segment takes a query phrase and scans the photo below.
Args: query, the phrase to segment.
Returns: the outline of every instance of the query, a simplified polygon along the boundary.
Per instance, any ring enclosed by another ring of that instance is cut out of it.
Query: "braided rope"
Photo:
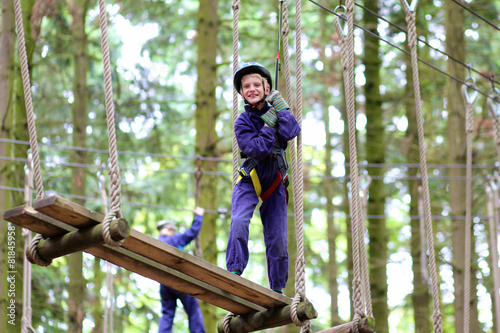
[[[42,239],[42,235],[41,234],[37,234],[32,240],[29,246],[28,252],[26,255],[29,261],[40,266],[46,267],[50,265],[52,261],[51,259],[47,261],[40,257],[37,250],[37,247],[39,243]]]
[[[494,132],[494,140],[496,145],[497,157],[499,164],[500,162],[500,122],[498,118],[500,115],[500,97],[497,89],[492,89],[493,95],[489,97],[488,104],[488,108],[492,117]]]
[[[427,266],[427,257],[425,249],[426,249],[425,230],[424,206],[423,201],[422,187],[420,184],[418,187],[418,206],[419,226],[420,244],[421,248],[420,255],[421,277],[422,283],[427,284],[429,279],[428,275]]]
[[[341,54],[341,62],[344,75],[346,102],[348,119],[349,141],[349,147],[351,158],[350,168],[351,186],[351,196],[350,207],[352,219],[353,276],[353,293],[354,321],[356,322],[364,316],[363,309],[363,294],[361,286],[360,260],[361,242],[360,238],[362,221],[362,214],[361,210],[359,176],[357,158],[356,135],[355,85],[354,82],[354,37],[353,33],[354,25],[353,17],[354,5],[354,0],[347,0],[345,7],[345,12],[341,15],[344,20],[347,20],[347,31],[343,29],[338,18],[335,21],[340,38]],[[356,325],[355,331],[359,330]]]
[[[292,140],[290,144],[292,171],[292,176],[294,180],[293,192],[294,196],[294,204],[296,233],[297,253],[295,268],[296,281],[295,290],[295,295],[291,304],[291,318],[294,324],[301,327],[301,332],[311,332],[310,320],[301,321],[298,317],[297,308],[299,303],[306,300],[305,291],[305,262],[304,255],[303,202],[303,182],[302,133],[299,133],[296,140]],[[295,14],[296,38],[296,101],[293,113],[300,127],[302,127],[302,91],[301,30],[301,4],[300,0],[296,0],[295,3],[296,16]],[[285,69],[285,81],[286,99],[291,100],[292,91],[291,78],[291,73],[288,36],[290,32],[288,18],[288,7],[285,3],[283,7],[283,19],[282,34]]]
[[[371,299],[371,293],[369,279],[369,270],[366,246],[360,246],[361,264],[361,269],[362,289],[364,297],[364,301],[366,310],[366,315],[369,317],[373,317],[373,313]],[[366,183],[362,188],[363,197],[362,198],[362,225],[359,229],[360,233],[359,238],[362,245],[364,245],[364,239],[365,235],[366,227],[368,204],[369,187],[371,183],[371,176],[362,176],[363,179],[366,179]]]
[[[236,316],[235,315],[235,314],[231,312],[228,312],[224,318],[223,321],[223,327],[224,333],[231,333],[230,324],[231,319]]]
[[[238,52],[239,44],[239,32],[238,28],[240,0],[233,0],[232,4],[233,14],[233,78],[238,68],[239,50]],[[233,177],[233,187],[235,186],[238,178],[238,145],[235,134],[233,129],[232,142],[232,155]],[[233,110],[232,115],[233,123],[233,128],[235,122],[238,117],[238,93],[233,86]]]
[[[20,0],[14,0],[15,19],[16,23],[18,47],[21,69],[23,87],[25,103],[27,118],[27,122],[31,148],[33,156],[33,168],[36,190],[36,200],[42,199],[44,196],[44,192],[41,172],[39,152],[37,138],[37,134],[35,120],[35,116],[32,99],[30,77],[24,30],[22,13]]]
[[[470,329],[470,302],[471,258],[471,236],[472,220],[471,216],[472,210],[472,146],[473,120],[474,116],[472,102],[470,96],[467,91],[467,85],[462,85],[462,93],[466,110],[466,192],[466,209],[465,232],[465,250],[464,285],[464,333],[469,333]]]
[[[21,333],[27,333],[28,329],[35,333],[35,331],[32,325],[32,314],[31,299],[32,267],[26,255],[23,259],[23,267],[24,271],[23,278],[23,303],[22,308]],[[32,161],[32,155],[29,151],[28,156],[27,168],[25,174],[25,202],[28,206],[32,205],[33,178]],[[27,253],[29,245],[32,239],[32,234],[29,229],[23,228],[22,230],[22,234],[24,238],[24,252]]]
[[[491,255],[492,269],[493,282],[494,290],[496,291],[500,290],[500,274],[498,265],[499,255],[497,245],[497,237],[498,233],[497,226],[499,222],[498,208],[499,194],[499,185],[497,181],[496,185],[493,180],[490,185],[486,187],[487,196],[488,200],[487,200],[489,232],[489,247]],[[500,294],[495,291],[494,296],[495,312],[494,317],[496,318],[497,330],[500,326]],[[498,182],[498,177],[496,177],[496,178]]]
[[[101,45],[103,57],[103,71],[105,91],[106,118],[108,130],[110,161],[109,181],[110,185],[110,210],[105,216],[103,222],[103,234],[106,244],[113,246],[120,246],[124,240],[114,241],[110,235],[110,224],[113,219],[121,217],[121,205],[120,201],[121,195],[121,185],[120,172],[118,164],[118,158],[116,137],[115,126],[114,111],[113,92],[108,38],[107,25],[106,0],[99,0],[99,11],[101,35]]]
[[[420,156],[420,164],[422,175],[422,179],[424,202],[425,215],[427,236],[427,240],[429,248],[429,260],[432,285],[433,306],[434,310],[433,314],[434,332],[442,333],[442,320],[439,307],[439,287],[437,281],[437,272],[436,268],[432,221],[429,190],[427,170],[426,154],[423,125],[423,118],[421,106],[417,50],[417,39],[415,19],[415,12],[416,2],[412,2],[411,9],[407,5],[406,0],[400,0],[406,15],[406,20],[408,27],[408,41],[411,52],[411,58],[413,74],[415,103],[416,107],[418,133]]]

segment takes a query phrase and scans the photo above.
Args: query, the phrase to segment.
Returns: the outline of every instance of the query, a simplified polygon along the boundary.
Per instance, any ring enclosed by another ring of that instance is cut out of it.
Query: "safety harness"
[[[250,175],[255,190],[257,195],[263,202],[269,197],[282,182],[286,189],[288,187],[289,183],[287,171],[289,168],[286,158],[286,151],[279,146],[277,141],[271,152],[271,156],[277,159],[279,171],[278,176],[270,187],[263,193],[260,181],[257,173],[255,168],[259,162],[255,159],[250,157],[242,156],[247,159],[239,170],[240,177],[237,179],[237,183],[244,177]],[[288,193],[287,195],[287,203],[288,201]]]

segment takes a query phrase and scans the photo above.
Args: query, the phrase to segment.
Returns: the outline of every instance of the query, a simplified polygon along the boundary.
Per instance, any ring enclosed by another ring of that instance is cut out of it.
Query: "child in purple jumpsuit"
[[[233,189],[232,202],[231,224],[226,254],[227,269],[236,274],[241,275],[247,265],[249,257],[248,241],[250,220],[259,201],[259,184],[261,189],[262,204],[260,209],[266,253],[269,283],[272,290],[281,293],[288,279],[287,209],[287,191],[284,184],[286,169],[280,168],[279,159],[284,153],[289,140],[297,136],[300,131],[300,126],[290,111],[288,106],[278,91],[272,90],[272,78],[266,67],[251,61],[241,66],[234,76],[234,87],[246,101],[245,109],[235,122],[234,130],[240,151],[248,157],[240,170],[241,177]],[[258,178],[257,185],[249,173],[251,169],[257,172]],[[267,95],[271,106],[266,100]]]
[[[202,313],[196,298],[190,295],[178,291],[162,284],[161,283],[160,288],[162,311],[162,316],[159,323],[159,333],[171,333],[177,304],[177,299],[180,299],[188,316],[190,333],[206,333]],[[159,240],[182,250],[188,244],[197,236],[202,226],[204,209],[197,206],[193,211],[195,215],[191,227],[182,233],[176,233],[177,228],[173,222],[166,220],[158,222],[157,227],[160,233]]]

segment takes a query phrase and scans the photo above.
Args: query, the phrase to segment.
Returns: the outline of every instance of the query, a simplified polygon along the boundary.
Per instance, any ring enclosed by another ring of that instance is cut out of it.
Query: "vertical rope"
[[[369,279],[369,271],[367,253],[365,244],[364,239],[366,228],[368,201],[369,187],[371,183],[371,176],[366,175],[361,177],[366,180],[362,187],[361,191],[363,195],[362,200],[362,228],[359,228],[360,233],[359,237],[360,241],[363,246],[360,246],[361,264],[361,275],[363,296],[366,310],[366,315],[369,317],[373,317],[373,313],[371,299],[371,293]]]
[[[423,193],[422,195],[423,190],[421,184],[418,187],[418,208],[419,224],[420,244],[421,248],[420,255],[421,277],[422,283],[427,284],[428,282],[427,259],[426,250],[427,246],[425,238],[425,221],[424,214]]]
[[[475,95],[469,95],[467,85],[462,85],[462,95],[464,99],[464,103],[466,108],[466,208],[465,231],[464,284],[464,333],[469,333],[470,329],[470,284],[471,279],[470,275],[471,271],[471,251],[472,205],[472,149],[473,119],[474,118],[472,102],[477,94],[477,90]]]
[[[435,332],[442,333],[442,320],[439,307],[439,287],[437,281],[437,274],[435,258],[430,200],[427,169],[425,143],[423,125],[423,117],[421,108],[421,104],[418,66],[417,47],[417,39],[415,19],[416,15],[415,10],[417,0],[413,0],[409,7],[406,0],[400,0],[406,15],[406,19],[408,27],[408,41],[411,52],[411,60],[413,73],[414,91],[417,119],[418,133],[420,156],[420,164],[422,175],[422,180],[424,203],[426,226],[427,236],[427,240],[429,248],[429,260],[432,283],[433,309],[434,307],[433,318],[434,328]]]
[[[291,305],[291,318],[294,324],[301,327],[301,332],[310,332],[310,321],[308,320],[303,322],[298,318],[297,307],[300,302],[306,300],[305,283],[306,279],[305,274],[303,217],[303,188],[302,143],[302,135],[300,132],[296,139],[292,140],[290,144],[293,186],[293,190],[297,249],[297,255],[295,269],[296,278],[295,295]],[[301,37],[301,6],[300,1],[296,2],[296,14],[295,18],[296,30],[296,60],[297,98],[295,107],[292,107],[292,111],[300,127],[302,127],[302,86]],[[283,19],[282,32],[284,67],[285,65],[285,92],[284,96],[285,100],[290,101],[292,96],[291,73],[288,36],[290,31],[289,27],[288,12],[288,5],[283,5]]]
[[[113,332],[113,302],[114,304],[113,295],[113,283],[112,264],[109,262],[107,262],[106,267],[107,267],[106,274],[106,293],[105,302],[106,306],[105,309],[104,314],[103,333]],[[98,178],[98,182],[102,201],[105,214],[108,214],[108,204],[106,192],[105,187],[105,178],[99,171]]]
[[[496,332],[500,333],[500,296],[499,292],[500,288],[500,270],[498,264],[499,257],[497,240],[498,230],[495,228],[498,224],[498,203],[499,197],[498,193],[499,189],[499,183],[497,182],[491,181],[491,183],[486,185],[487,201],[489,232],[489,249],[491,257],[491,261],[494,290],[493,300],[495,305],[495,313],[493,316],[496,320]]]
[[[348,120],[349,142],[349,149],[351,157],[350,167],[351,189],[351,196],[350,207],[352,222],[353,276],[353,305],[355,313],[353,320],[353,331],[357,332],[359,328],[357,324],[361,318],[365,317],[363,306],[363,298],[361,284],[360,259],[361,243],[360,236],[361,232],[362,218],[360,195],[359,175],[357,158],[356,135],[355,85],[354,80],[354,36],[353,32],[354,26],[353,16],[354,6],[354,0],[347,0],[345,6],[338,6],[346,10],[341,16],[343,21],[347,21],[347,25],[342,26],[338,18],[335,19],[340,38],[342,71],[344,75],[346,101]]]
[[[488,108],[492,117],[494,132],[494,138],[497,154],[497,159],[500,164],[500,122],[498,118],[500,115],[500,97],[499,92],[497,88],[493,88],[490,92],[490,97],[488,100]]]
[[[198,155],[196,159],[196,169],[194,173],[194,191],[195,207],[198,207],[199,198],[201,183],[201,179],[203,175],[203,170],[202,168],[200,156]],[[195,237],[194,242],[194,247],[193,251],[195,256],[201,258],[202,258],[203,254],[202,248],[201,247],[199,234]]]
[[[33,332],[36,332],[32,325],[31,289],[32,277],[31,264],[26,256],[23,259],[23,267],[24,271],[23,280],[23,301],[21,327],[21,333],[27,333],[28,329]],[[32,206],[33,178],[32,156],[31,152],[28,152],[28,161],[25,173],[25,196],[24,201],[28,206]],[[28,254],[28,249],[32,239],[32,234],[30,230],[23,228],[22,233],[24,240],[24,252]]]
[[[233,14],[233,77],[238,69],[239,51],[238,52],[239,44],[239,32],[238,28],[239,14],[240,0],[233,0],[232,4]],[[235,186],[238,178],[238,146],[235,134],[233,129],[232,142],[232,152],[233,180],[233,187]],[[235,122],[238,117],[238,93],[233,85],[233,110],[232,114],[233,124],[233,128]]]
[[[110,224],[113,219],[121,217],[121,185],[120,172],[118,164],[118,158],[116,138],[114,112],[113,92],[108,38],[107,25],[106,0],[99,0],[99,11],[101,35],[101,45],[103,57],[103,71],[105,90],[106,120],[107,120],[109,146],[110,160],[109,182],[110,184],[110,210],[105,216],[103,222],[103,234],[106,244],[113,246],[120,246],[123,240],[117,242],[112,239],[110,235]]]
[[[233,84],[233,103],[232,122],[233,126],[232,145],[232,179],[233,187],[235,186],[238,178],[238,145],[234,131],[234,124],[238,117],[238,94]],[[240,0],[232,0],[233,22],[233,77],[238,69],[239,51],[239,32],[238,28],[239,16]],[[229,311],[224,318],[223,327],[225,333],[231,333],[229,326],[230,320],[236,315]]]
[[[20,0],[14,0],[15,19],[16,23],[18,47],[21,69],[23,88],[27,118],[28,129],[33,159],[33,168],[36,193],[36,200],[42,199],[44,196],[44,192],[41,172],[39,152],[37,138],[37,134],[35,122],[35,117],[32,99],[28,59],[27,55],[21,4]]]

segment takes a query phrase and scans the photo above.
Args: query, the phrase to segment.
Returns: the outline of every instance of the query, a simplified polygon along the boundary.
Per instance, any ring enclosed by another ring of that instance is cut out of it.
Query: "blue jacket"
[[[259,161],[256,170],[264,191],[277,178],[279,170],[276,159],[269,157],[277,139],[281,149],[286,149],[289,141],[296,137],[299,133],[301,129],[297,121],[289,110],[285,110],[277,113],[278,122],[276,128],[264,126],[264,122],[259,116],[269,110],[270,106],[266,101],[264,106],[261,111],[248,105],[245,105],[245,111],[239,116],[234,125],[234,131],[240,150],[249,157],[251,157]]]
[[[198,234],[201,229],[203,220],[203,216],[199,215],[195,215],[192,224],[190,228],[181,233],[177,233],[171,236],[161,235],[159,236],[159,240],[163,241],[163,242],[173,246],[182,250],[183,250],[184,246],[188,245]]]

